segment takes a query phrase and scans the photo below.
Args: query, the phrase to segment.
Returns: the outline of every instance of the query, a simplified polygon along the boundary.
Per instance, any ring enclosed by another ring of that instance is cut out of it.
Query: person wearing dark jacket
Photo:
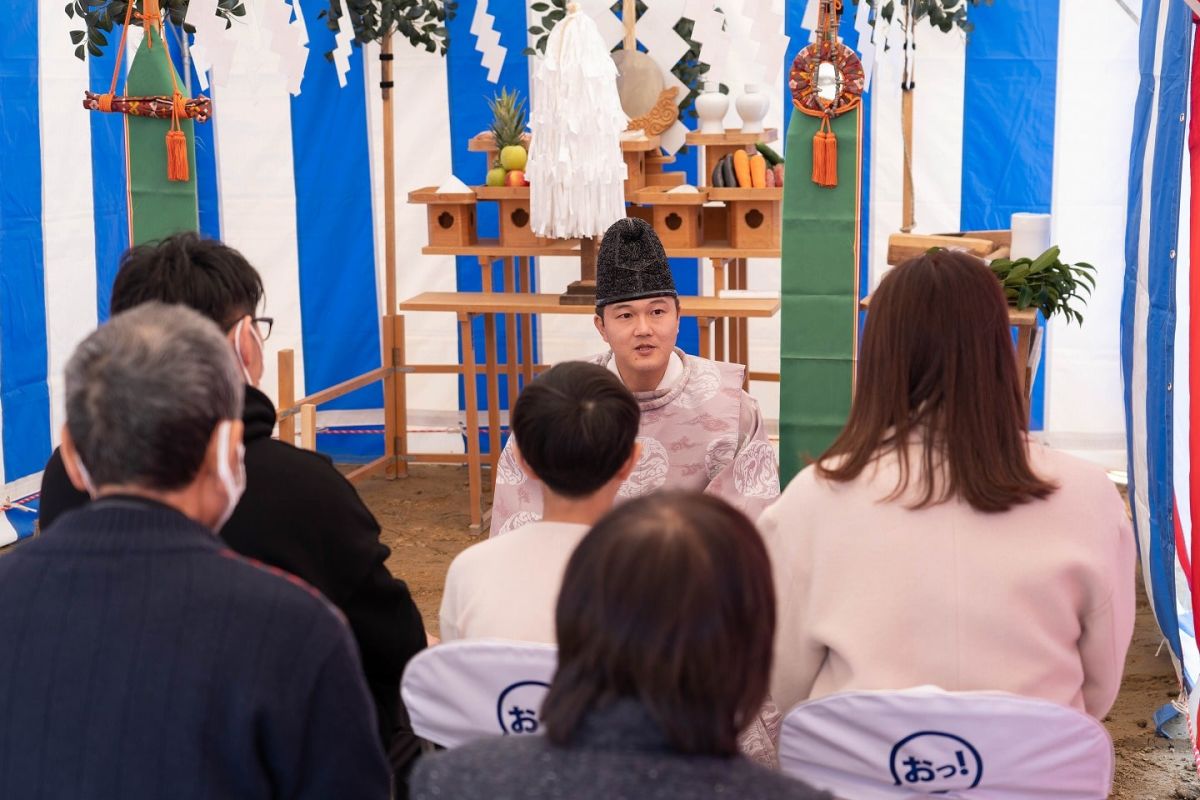
[[[213,320],[225,332],[246,379],[244,412],[247,484],[245,494],[219,535],[236,552],[298,576],[324,594],[346,616],[358,644],[365,677],[374,701],[381,739],[403,786],[403,776],[418,751],[399,698],[399,682],[408,660],[428,643],[422,619],[404,582],[393,577],[385,564],[391,551],[379,541],[380,527],[353,487],[324,456],[271,438],[277,412],[269,398],[255,387],[263,373],[262,341],[270,334],[271,319],[253,317],[264,295],[260,276],[237,251],[217,241],[187,233],[171,236],[159,243],[134,247],[123,256],[110,301],[113,314],[153,300],[187,305]],[[48,531],[62,513],[85,504],[89,498],[70,484],[57,449],[44,470],[39,511],[39,529]]]
[[[61,448],[70,482],[97,499],[62,516],[44,532],[0,560],[0,798],[210,798],[324,800],[328,798],[389,798],[389,775],[353,639],[339,611],[301,580],[235,555],[213,534],[232,511],[245,485],[241,454],[243,384],[227,344],[206,318],[184,307],[150,303],[115,317],[81,344],[66,367],[66,419]]]

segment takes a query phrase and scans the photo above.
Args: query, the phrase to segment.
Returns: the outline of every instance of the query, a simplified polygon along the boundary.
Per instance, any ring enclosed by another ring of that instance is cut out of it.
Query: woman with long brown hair
[[[997,279],[977,257],[941,250],[910,260],[886,275],[872,299],[861,346],[856,392],[844,431],[815,463],[798,475],[758,523],[772,556],[779,606],[772,695],[782,709],[803,700],[849,689],[896,689],[929,683],[950,690],[1002,690],[1057,701],[1102,718],[1115,698],[1133,625],[1134,544],[1121,497],[1100,469],[1030,441],[1004,297]]]

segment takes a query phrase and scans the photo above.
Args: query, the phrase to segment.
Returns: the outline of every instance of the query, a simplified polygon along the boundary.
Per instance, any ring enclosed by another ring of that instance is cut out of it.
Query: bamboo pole
[[[394,398],[395,450],[397,458],[394,471],[397,477],[408,477],[408,467],[404,457],[408,454],[407,423],[407,376],[401,369],[406,365],[405,320],[404,315],[396,315],[392,317],[393,359],[393,366],[397,368],[394,386]]]
[[[915,203],[913,179],[913,136],[914,90],[907,83],[902,90],[903,165],[903,203],[901,232],[906,233],[911,233],[915,224]]]
[[[384,192],[385,240],[385,295],[386,299],[385,314],[389,316],[395,313],[397,300],[396,293],[395,169],[394,156],[394,127],[392,97],[393,71],[392,32],[382,39],[380,56],[381,64],[381,80],[380,84],[382,100],[383,132]]]
[[[278,404],[280,409],[287,409],[292,407],[295,401],[294,364],[294,352],[291,348],[279,351],[277,359],[278,367]],[[290,416],[279,421],[279,439],[289,444],[295,445],[295,418]]]
[[[904,65],[902,76],[902,118],[903,158],[902,233],[911,233],[915,225],[915,194],[913,176],[914,106],[915,76],[915,32],[912,19],[912,3],[907,3],[905,7],[906,18],[905,22]]]
[[[396,477],[398,461],[397,449],[399,432],[397,421],[396,394],[396,382],[403,379],[392,370],[387,373],[383,381],[384,419],[384,458],[388,460],[385,476],[390,479]],[[395,328],[392,315],[385,315],[381,321],[383,337],[383,368],[396,367]]]

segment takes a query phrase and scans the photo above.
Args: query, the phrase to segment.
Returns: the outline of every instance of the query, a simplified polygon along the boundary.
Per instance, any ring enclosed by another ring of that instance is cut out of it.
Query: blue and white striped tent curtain
[[[1130,159],[1126,268],[1122,315],[1122,351],[1129,454],[1129,490],[1145,583],[1158,622],[1172,652],[1188,702],[1189,729],[1195,742],[1200,661],[1195,633],[1194,606],[1193,497],[1195,458],[1189,444],[1193,424],[1190,395],[1193,339],[1197,321],[1192,318],[1189,300],[1192,267],[1191,162],[1187,148],[1189,125],[1195,126],[1189,101],[1192,84],[1193,10],[1184,0],[1145,0],[1142,12],[1138,93]]]
[[[1062,444],[1123,457],[1117,329],[1129,135],[1136,84],[1136,26],[1112,0],[1003,0],[971,11],[977,28],[970,42],[923,27],[918,33],[915,155],[918,231],[1005,227],[1012,211],[1052,211],[1056,238],[1070,259],[1096,262],[1103,276],[1083,331],[1051,323],[1034,419]],[[262,8],[288,0],[255,0],[231,32],[238,44],[231,71],[213,80],[214,120],[197,128],[201,229],[238,247],[263,274],[275,331],[268,345],[267,393],[275,394],[274,352],[288,346],[298,353],[298,393],[315,391],[377,366],[383,256],[381,107],[376,47],[355,48],[345,89],[322,54],[335,46],[315,0],[303,3],[311,51],[299,96],[290,96],[276,55],[260,35]],[[81,109],[82,89],[107,86],[113,55],[81,62],[74,58],[68,32],[79,25],[52,3],[15,4],[0,34],[0,138],[6,155],[0,162],[0,500],[22,500],[37,491],[38,474],[62,424],[62,368],[77,341],[106,317],[109,290],[126,235],[120,121]],[[451,49],[446,59],[396,43],[398,190],[441,184],[452,172],[470,185],[483,182],[484,158],[466,151],[466,140],[489,123],[486,99],[503,86],[528,92],[527,28],[540,16],[518,0],[491,0],[488,9],[507,55],[493,85],[471,30],[476,0],[462,0],[450,27]],[[868,99],[864,194],[864,287],[884,270],[887,236],[900,226],[899,62],[889,58],[878,67]],[[399,204],[398,295],[481,287],[480,267],[474,260],[423,256],[425,209]],[[411,419],[433,433],[412,437],[422,449],[463,447],[457,432],[459,389],[453,377],[422,377],[410,381]],[[409,361],[446,363],[459,357],[455,325],[444,315],[414,314],[407,324]],[[586,318],[548,317],[539,322],[537,347],[547,362],[594,351],[601,346]],[[321,424],[333,431],[379,424],[379,390],[370,388],[320,410]],[[766,6],[779,15],[791,40],[786,61],[809,39],[799,0],[732,0],[716,4],[731,16]],[[778,319],[752,322],[750,357],[755,370],[777,369]],[[755,49],[735,42],[719,79],[736,94],[753,77],[746,62]],[[570,260],[539,258],[537,281],[541,291],[560,292],[578,269]],[[711,290],[711,271],[703,263],[675,261],[676,278],[683,291]],[[0,513],[0,542],[31,531],[33,514],[12,507]],[[767,123],[782,130],[786,122],[785,64],[778,64]],[[750,289],[779,290],[779,261],[762,260],[749,267]],[[754,384],[768,418],[777,418],[778,385]],[[321,446],[345,455],[361,437],[329,435]],[[849,3],[842,30],[850,46],[861,45]],[[494,231],[495,217],[480,213],[481,233]],[[695,153],[676,164],[695,176]],[[685,330],[683,345],[695,348],[695,332]],[[740,124],[732,108],[727,125]]]

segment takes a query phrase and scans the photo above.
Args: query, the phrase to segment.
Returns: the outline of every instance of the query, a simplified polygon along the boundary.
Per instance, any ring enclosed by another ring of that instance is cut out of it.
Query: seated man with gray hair
[[[66,418],[60,451],[71,482],[94,498],[0,561],[0,797],[388,798],[391,784],[354,641],[340,613],[305,583],[234,555],[215,535],[237,503],[246,483],[242,455],[244,381],[227,341],[208,319],[181,306],[149,303],[115,317],[80,344],[66,368]]]

